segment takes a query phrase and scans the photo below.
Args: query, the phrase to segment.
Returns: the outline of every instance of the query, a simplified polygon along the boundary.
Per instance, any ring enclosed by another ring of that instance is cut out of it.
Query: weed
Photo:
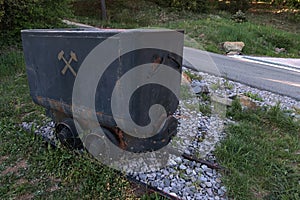
[[[194,95],[190,89],[191,88],[187,85],[181,85],[180,94],[180,98],[183,100],[192,99],[190,98],[194,97]]]
[[[178,176],[182,179],[186,180],[187,178],[187,176],[185,170],[179,170],[179,172]]]
[[[244,13],[240,10],[236,12],[231,18],[232,20],[238,23],[246,22],[247,21],[245,13]]]
[[[193,80],[201,81],[202,79],[202,77],[193,73],[189,71],[185,71],[185,72],[190,79]]]
[[[199,111],[205,115],[210,116],[212,111],[210,104],[199,104]]]
[[[185,107],[191,111],[198,111],[199,106],[198,102],[197,104],[192,104],[184,102]]]
[[[227,117],[235,119],[239,119],[241,117],[242,113],[242,105],[240,103],[239,99],[237,98],[233,100],[232,103],[231,107],[227,110],[227,114],[226,112]]]
[[[211,98],[209,94],[203,93],[201,93],[199,94],[196,95],[201,99],[199,100],[206,102],[211,100]]]
[[[263,99],[257,94],[255,94],[251,92],[248,92],[244,93],[244,95],[254,100],[258,101],[263,102]]]
[[[218,80],[217,83],[212,83],[210,86],[211,89],[215,91],[221,89],[222,87],[220,80]]]
[[[150,193],[152,194],[147,194],[142,196],[141,199],[142,200],[167,200],[167,198],[165,198],[161,196],[160,196],[156,193]]]
[[[234,87],[234,85],[227,79],[225,79],[224,86],[226,89],[232,90]]]

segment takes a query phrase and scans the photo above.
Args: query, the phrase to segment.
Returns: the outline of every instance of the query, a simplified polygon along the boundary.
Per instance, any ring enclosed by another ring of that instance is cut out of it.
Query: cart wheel
[[[64,146],[71,150],[76,149],[81,149],[82,147],[82,143],[79,137],[75,135],[73,135],[71,131],[66,127],[63,127],[60,132],[56,133],[56,135],[58,139],[61,143]]]
[[[117,140],[113,135],[108,129],[102,128],[106,136],[95,133],[93,133],[89,134],[85,137],[84,142],[85,147],[88,151],[90,153],[95,157],[100,160],[105,161],[114,160],[116,157],[117,156],[113,154],[110,148],[111,148],[111,144],[108,144],[107,138],[108,139],[115,145],[119,144]],[[107,137],[106,141],[105,138],[105,137]]]
[[[81,141],[75,128],[74,128],[75,126],[73,120],[69,119],[68,119],[63,122],[57,125],[56,130],[56,136],[58,140],[59,140],[61,144],[71,150],[75,150],[74,149],[78,150],[83,148],[83,146],[82,141]]]

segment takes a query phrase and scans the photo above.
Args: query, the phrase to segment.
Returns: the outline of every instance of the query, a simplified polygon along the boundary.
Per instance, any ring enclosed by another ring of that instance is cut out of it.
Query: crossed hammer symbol
[[[69,68],[70,70],[75,77],[76,77],[76,73],[72,67],[70,66],[72,65],[70,65],[73,60],[77,62],[78,61],[76,55],[72,50],[70,53],[70,58],[68,62],[64,57],[64,52],[63,50],[59,52],[58,56],[58,60],[62,60],[64,61],[66,65],[64,67],[61,72],[64,76],[66,72]]]

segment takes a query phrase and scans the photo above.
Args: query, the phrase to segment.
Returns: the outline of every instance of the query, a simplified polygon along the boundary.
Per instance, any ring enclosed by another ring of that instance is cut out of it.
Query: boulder
[[[206,83],[200,82],[193,82],[191,85],[192,88],[195,94],[199,94],[204,93],[202,94],[207,94],[209,93],[209,89]]]
[[[231,106],[232,104],[232,102],[233,100],[229,98],[225,97],[221,97],[213,94],[212,96],[211,94],[211,101],[222,104],[222,105]]]
[[[286,49],[284,48],[280,48],[276,47],[275,50],[276,55],[277,54],[284,53],[286,52]]]
[[[223,49],[227,52],[225,53],[233,55],[232,54],[233,51],[236,54],[240,54],[245,45],[244,42],[231,42],[227,41],[223,43]]]

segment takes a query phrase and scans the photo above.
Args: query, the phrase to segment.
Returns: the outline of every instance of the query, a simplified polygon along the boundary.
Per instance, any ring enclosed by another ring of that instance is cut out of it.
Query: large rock
[[[209,89],[206,83],[202,82],[193,82],[191,85],[192,88],[195,94],[201,94],[199,93],[207,94],[209,93]]]
[[[277,54],[284,53],[286,52],[286,49],[284,48],[280,48],[276,47],[275,50],[276,55]]]
[[[232,55],[233,53],[236,54],[240,54],[245,45],[244,42],[231,42],[227,41],[223,43],[223,49],[227,52],[225,53],[230,54]]]
[[[211,95],[211,101],[219,103],[223,105],[230,106],[232,105],[232,99],[224,97],[220,97],[216,95],[212,94],[214,95]]]

